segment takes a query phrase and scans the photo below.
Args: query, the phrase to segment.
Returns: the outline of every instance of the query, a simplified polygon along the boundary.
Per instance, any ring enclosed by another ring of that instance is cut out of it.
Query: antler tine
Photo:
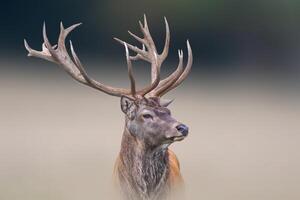
[[[77,55],[75,51],[71,40],[70,41],[70,45],[71,53],[77,68],[80,72],[86,81],[91,84],[92,82],[92,81],[88,76],[82,64]]]
[[[160,93],[159,96],[161,96],[165,94],[171,90],[175,88],[185,80],[189,73],[190,73],[193,61],[193,56],[191,47],[189,41],[187,40],[188,57],[188,61],[186,66],[184,70],[174,83],[169,87],[165,90]]]
[[[43,26],[43,37],[44,43],[43,43],[49,52],[50,54],[51,52],[52,51],[49,51],[53,49],[49,41],[46,30],[46,25],[44,21]]]
[[[66,29],[64,27],[62,22],[60,22],[60,33],[58,41],[58,48],[60,48],[65,51],[66,51],[65,42],[65,40],[69,33],[73,31],[76,27],[80,26],[83,23],[78,23],[71,26]]]
[[[43,43],[42,47],[42,51],[38,51],[31,48],[27,42],[25,38],[24,40],[24,45],[26,49],[28,52],[27,56],[32,57],[36,57],[40,58],[45,59],[51,62],[55,62],[54,61],[49,52]]]
[[[155,96],[158,96],[166,90],[177,81],[180,76],[183,72],[184,71],[183,64],[183,52],[182,50],[178,50],[178,53],[179,61],[177,69],[170,75],[168,77],[161,81],[160,82],[156,89],[153,92],[152,90],[152,94]]]
[[[144,45],[144,44],[146,41],[135,34],[128,30],[128,32],[131,36]]]
[[[56,45],[52,46],[49,41],[47,36],[45,22],[43,28],[43,36],[44,42],[42,51],[37,51],[32,49],[28,44],[26,40],[24,40],[24,45],[28,52],[28,56],[32,56],[47,60],[55,63],[63,67],[64,70],[73,78],[77,81],[93,88],[101,91],[110,95],[117,96],[123,96],[121,95],[131,96],[131,90],[121,88],[117,88],[108,86],[96,81],[88,76],[84,68],[74,50],[72,43],[70,42],[71,51],[74,61],[72,59],[66,49],[65,44],[65,40],[68,34],[78,26],[81,24],[75,24],[65,29],[61,23],[60,29],[60,33],[57,47]]]
[[[153,90],[157,87],[160,81],[160,65],[158,64],[158,60],[156,52],[154,55],[154,63],[152,63],[151,69],[153,70],[154,68],[155,72],[155,76],[154,79],[151,83],[151,85],[144,89],[145,90],[141,92],[141,95],[144,96]]]
[[[144,15],[144,25],[143,27],[140,21],[139,22],[140,26],[142,31],[143,32],[145,37],[146,43],[145,45],[147,46],[148,43],[148,51],[152,50],[154,55],[155,52],[157,55],[157,52],[155,44],[151,35],[150,32],[148,25],[147,19],[145,13]]]
[[[130,58],[129,51],[126,43],[124,43],[126,53],[126,57],[128,69],[128,73],[131,85],[131,93],[133,97],[136,97],[136,92],[135,81],[132,70],[132,64]]]
[[[170,34],[169,25],[167,20],[165,16],[164,18],[165,24],[166,33],[165,40],[164,48],[161,54],[162,59],[166,59],[167,55],[168,56],[170,41]]]
[[[142,56],[145,61],[149,61],[147,57],[147,53],[144,49],[142,50],[137,47],[130,44],[124,41],[119,39],[119,38],[114,37],[113,39],[117,41],[118,42],[123,45],[124,43],[125,42],[129,49],[135,52],[139,55]]]

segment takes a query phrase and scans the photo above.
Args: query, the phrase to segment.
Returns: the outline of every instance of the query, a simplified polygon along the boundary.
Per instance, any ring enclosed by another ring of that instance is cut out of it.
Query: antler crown
[[[185,80],[191,70],[193,59],[192,50],[188,40],[187,39],[188,58],[187,65],[183,67],[183,50],[178,50],[179,63],[175,71],[163,80],[160,79],[160,73],[161,65],[168,56],[170,41],[170,32],[168,23],[166,18],[164,18],[166,31],[165,42],[163,51],[159,54],[157,50],[156,46],[150,33],[146,17],[144,14],[144,24],[139,20],[140,29],[144,37],[140,37],[129,31],[128,32],[132,37],[142,44],[142,48],[139,48],[117,38],[113,38],[124,46],[125,49],[128,72],[131,88],[128,89],[112,87],[99,82],[91,78],[86,71],[74,50],[72,42],[70,40],[70,47],[72,58],[69,54],[65,45],[65,40],[69,33],[82,23],[75,24],[65,29],[62,23],[60,25],[60,32],[57,45],[52,46],[49,41],[47,36],[45,22],[43,26],[43,37],[44,41],[42,45],[42,51],[38,51],[31,48],[24,38],[24,45],[28,52],[28,56],[36,57],[53,62],[61,66],[72,78],[81,83],[88,86],[113,96],[126,96],[135,98],[149,96],[160,97],[176,87]],[[151,84],[139,90],[136,90],[136,83],[133,74],[132,61],[141,60],[151,63]],[[133,51],[136,55],[131,57],[129,50]]]

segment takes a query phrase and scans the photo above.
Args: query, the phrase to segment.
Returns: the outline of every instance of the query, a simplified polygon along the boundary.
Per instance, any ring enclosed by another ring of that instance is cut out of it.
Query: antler
[[[135,81],[133,77],[131,63],[129,60],[129,56],[127,47],[125,44],[128,67],[128,73],[130,78],[131,84],[131,90],[120,88],[112,87],[108,86],[96,81],[88,76],[86,71],[83,66],[75,52],[71,40],[70,43],[70,47],[73,59],[70,56],[66,49],[65,40],[68,34],[82,23],[75,24],[65,29],[62,23],[60,25],[60,34],[58,40],[58,44],[53,46],[49,42],[46,32],[46,27],[44,23],[43,28],[43,36],[44,42],[42,46],[42,51],[38,51],[31,48],[28,44],[26,40],[24,40],[24,45],[28,52],[28,56],[36,57],[50,61],[55,63],[61,66],[72,78],[81,83],[93,88],[114,96],[120,96],[124,95],[129,96],[135,96],[136,92],[135,91]],[[144,89],[138,92],[140,93],[146,91]]]
[[[140,28],[143,34],[143,39],[129,31],[128,31],[130,35],[142,44],[142,49],[127,43],[117,38],[113,38],[125,46],[125,48],[128,71],[131,87],[131,89],[118,88],[105,85],[89,77],[81,62],[76,54],[71,41],[70,42],[71,57],[68,52],[65,45],[65,40],[69,33],[82,23],[75,24],[65,29],[62,23],[60,25],[60,32],[57,45],[52,46],[49,41],[46,32],[46,27],[44,23],[43,28],[43,37],[44,41],[42,47],[42,51],[38,51],[31,48],[28,44],[26,40],[24,40],[24,45],[28,52],[28,56],[36,57],[53,62],[61,66],[72,78],[81,83],[93,88],[114,96],[131,96],[135,98],[139,96],[144,96],[148,94],[151,96],[161,96],[179,85],[187,76],[191,69],[193,57],[192,56],[192,51],[189,43],[187,40],[188,56],[188,61],[185,69],[183,66],[183,50],[178,50],[179,62],[177,69],[173,73],[160,82],[160,69],[169,52],[170,36],[169,26],[166,18],[164,18],[165,22],[166,34],[164,48],[161,54],[158,54],[156,47],[149,30],[146,17],[144,14],[144,25],[139,20]],[[142,60],[151,63],[151,84],[140,90],[136,91],[135,81],[132,70],[132,60]],[[129,49],[137,54],[134,56],[129,56]]]
[[[191,69],[193,57],[192,56],[192,51],[190,46],[189,41],[187,41],[188,55],[188,62],[185,68],[183,66],[183,51],[178,49],[179,63],[177,69],[173,73],[163,80],[159,80],[160,73],[160,69],[162,64],[168,55],[169,49],[170,39],[170,35],[169,26],[166,18],[164,18],[165,22],[165,26],[166,32],[164,48],[161,54],[157,54],[157,50],[149,30],[147,20],[144,14],[144,26],[139,20],[140,27],[144,37],[142,38],[129,31],[128,32],[131,36],[135,38],[138,42],[142,43],[142,49],[127,43],[117,38],[113,38],[122,44],[126,43],[129,49],[137,54],[134,56],[130,56],[130,60],[143,60],[151,63],[151,81],[152,83],[147,93],[144,93],[144,95],[149,92],[149,96],[161,96],[163,95],[172,89],[178,86],[186,78],[189,73]],[[158,58],[156,59],[153,63],[153,58]]]

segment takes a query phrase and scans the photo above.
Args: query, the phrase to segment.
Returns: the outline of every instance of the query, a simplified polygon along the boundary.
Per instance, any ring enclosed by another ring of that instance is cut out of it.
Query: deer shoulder
[[[169,149],[168,151],[168,155],[169,171],[168,181],[170,186],[173,187],[179,187],[183,185],[183,179],[180,170],[180,164],[177,157],[174,152]]]

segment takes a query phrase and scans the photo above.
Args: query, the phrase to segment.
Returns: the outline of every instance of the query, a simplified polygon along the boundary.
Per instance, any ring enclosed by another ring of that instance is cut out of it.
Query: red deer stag
[[[60,29],[60,33],[57,45],[52,46],[47,37],[45,24],[43,27],[43,36],[44,42],[42,46],[42,51],[33,50],[24,39],[25,46],[28,52],[28,56],[38,57],[60,65],[72,78],[81,83],[113,96],[121,97],[121,109],[125,115],[125,127],[121,144],[121,149],[115,165],[114,173],[123,195],[127,199],[148,200],[161,199],[168,196],[174,188],[182,184],[182,178],[180,173],[179,164],[175,154],[167,148],[172,142],[184,140],[188,133],[188,127],[172,117],[170,111],[167,107],[172,101],[161,100],[162,96],[182,83],[189,73],[192,65],[192,51],[189,43],[187,40],[188,59],[186,67],[183,66],[183,54],[182,50],[178,50],[179,64],[175,71],[166,78],[161,81],[160,74],[161,65],[168,55],[170,39],[170,34],[167,20],[165,19],[166,34],[164,48],[161,54],[158,53],[148,27],[146,18],[144,15],[144,23],[139,22],[143,36],[142,38],[128,31],[130,35],[142,44],[142,48],[138,48],[119,39],[113,38],[125,46],[126,57],[131,88],[127,89],[111,87],[96,81],[89,76],[83,66],[75,52],[72,44],[70,40],[71,57],[68,52],[65,45],[65,40],[68,34],[81,24],[76,24],[65,29],[61,22]],[[143,60],[151,64],[151,84],[137,91],[132,69],[132,61]],[[137,54],[133,56],[129,56],[129,49]]]

